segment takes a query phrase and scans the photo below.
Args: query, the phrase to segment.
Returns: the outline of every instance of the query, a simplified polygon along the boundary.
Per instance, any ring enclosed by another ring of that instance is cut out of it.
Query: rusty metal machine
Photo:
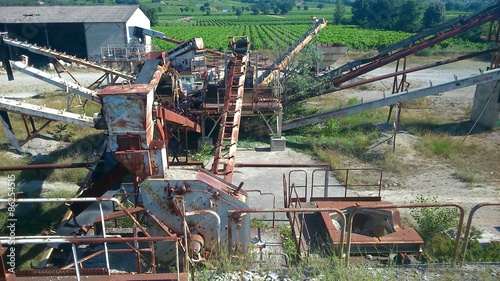
[[[279,73],[289,62],[326,24],[326,19],[318,21],[273,64],[264,71],[258,68],[259,60],[251,55],[248,37],[231,37],[230,48],[224,53],[204,49],[202,40],[198,38],[191,39],[168,51],[148,53],[138,65],[136,75],[125,73],[45,48],[2,37],[0,47],[3,54],[8,53],[8,46],[21,48],[58,60],[65,60],[85,65],[105,73],[100,79],[87,88],[76,81],[71,82],[30,67],[27,62],[16,61],[11,65],[17,70],[44,80],[66,90],[71,99],[77,96],[99,102],[102,110],[91,117],[70,112],[66,109],[53,109],[14,100],[0,99],[1,121],[13,146],[19,149],[52,121],[62,121],[107,131],[106,141],[97,149],[100,160],[89,164],[90,171],[75,199],[68,200],[69,210],[56,232],[57,237],[19,238],[17,243],[48,243],[54,254],[72,251],[74,261],[58,270],[73,270],[80,280],[82,275],[108,275],[107,280],[113,280],[107,254],[126,250],[107,248],[110,243],[123,242],[138,260],[148,260],[154,274],[159,263],[168,268],[175,267],[174,275],[144,276],[140,262],[136,264],[137,280],[158,278],[162,280],[185,279],[192,264],[216,258],[223,246],[233,250],[245,251],[251,243],[250,214],[248,194],[242,187],[232,184],[242,115],[276,115],[277,136],[281,136],[281,130],[290,129],[387,104],[386,101],[337,112],[288,121],[282,126],[282,105]],[[319,213],[322,230],[334,245],[343,244],[346,227],[352,228],[352,250],[358,249],[360,253],[397,251],[418,252],[423,241],[413,229],[403,229],[400,225],[398,212],[379,198],[361,198],[328,196],[328,183],[323,184],[324,196],[318,196],[311,190],[310,195],[298,196],[296,186],[289,180],[284,186],[285,209],[297,240],[297,245],[302,253],[310,253],[311,237],[307,238],[307,212]],[[451,29],[450,34],[433,39],[422,46],[412,41],[417,47],[405,48],[406,44],[396,46],[399,51],[389,55],[391,49],[383,52],[384,58],[361,62],[353,67],[333,70],[331,83],[340,88],[342,83],[382,64],[397,59],[483,23],[498,18],[500,7],[473,16],[472,23],[461,23],[468,28],[442,27]],[[212,168],[206,170],[201,162],[191,161],[188,156],[190,133],[205,141],[207,127],[205,123],[208,115],[215,125],[209,134],[217,131]],[[26,140],[19,143],[14,135],[6,112],[22,114],[27,125],[31,118],[43,118],[49,121],[40,128],[29,131]],[[103,222],[125,216],[133,222],[133,238],[109,234]],[[482,79],[500,79],[499,72],[494,70],[465,81],[454,81],[452,88],[481,83]],[[80,243],[102,243],[105,248],[79,259],[76,245]],[[106,255],[106,264],[99,270],[84,270],[77,266],[98,255]],[[134,206],[125,206],[116,197],[125,196],[129,191],[134,200]],[[29,276],[49,276],[54,272],[41,270],[27,272]],[[3,57],[10,80],[13,76],[8,56]],[[414,93],[415,97],[435,93],[435,88]],[[163,35],[146,30],[140,32],[165,39]],[[387,207],[379,210],[357,210],[361,208],[376,208],[378,204]],[[219,59],[209,62],[205,56],[206,52]],[[123,193],[126,182],[132,188]],[[354,219],[349,225],[345,220],[348,216]]]

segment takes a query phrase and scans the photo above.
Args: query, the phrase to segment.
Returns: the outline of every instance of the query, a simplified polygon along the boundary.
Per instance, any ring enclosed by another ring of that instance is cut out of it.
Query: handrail
[[[382,196],[381,195],[381,190],[383,173],[382,169],[376,168],[342,168],[338,169],[317,169],[312,172],[311,195],[312,198],[314,195],[314,186],[323,186],[325,189],[325,197],[328,197],[328,188],[333,187],[340,187],[340,186],[344,187],[344,197],[347,197],[348,187],[378,187],[378,197]],[[379,178],[376,184],[349,184],[349,173],[357,171],[371,171],[375,172],[375,171],[379,173]],[[341,179],[345,184],[329,184],[325,174],[325,182],[321,185],[315,185],[314,182],[315,177],[313,176],[318,172],[335,172],[338,171],[345,171],[345,179]]]
[[[30,236],[0,236],[0,244],[46,244],[51,243],[70,244],[72,245],[74,264],[78,264],[75,244],[84,243],[103,243],[106,262],[106,268],[109,275],[110,268],[107,243],[119,243],[140,242],[158,242],[163,241],[178,242],[177,237],[152,237],[147,231],[134,217],[118,199],[113,197],[86,197],[84,198],[16,198],[0,199],[0,204],[25,203],[44,203],[59,202],[63,203],[74,202],[98,202],[99,206],[100,216],[102,231],[103,235],[81,236],[44,236],[40,235]],[[145,235],[147,237],[122,237],[119,235],[106,235],[104,213],[102,207],[102,202],[111,201],[121,207],[121,209]],[[75,266],[77,280],[80,280],[80,274],[79,267]],[[177,273],[179,277],[179,264],[177,261]],[[14,218],[9,218],[8,221],[18,221]],[[177,257],[178,255],[178,247],[176,242]],[[15,213],[9,216],[14,217]]]
[[[308,180],[308,175],[306,171],[301,169],[299,170],[290,170],[288,176],[288,184],[289,184],[288,188],[290,189],[292,185],[292,181],[291,177],[292,173],[296,173],[300,172],[304,174],[305,175],[304,184],[305,185],[297,185],[294,183],[293,183],[295,187],[303,187],[304,189],[305,194],[304,197],[307,202],[307,194],[308,184],[307,186]],[[298,199],[298,196],[297,197]]]
[[[500,206],[500,203],[496,203],[486,202],[485,203],[481,203],[474,206],[469,213],[468,219],[467,221],[466,228],[464,236],[464,240],[461,255],[462,253],[461,261],[462,266],[465,260],[465,259],[467,247],[469,240],[470,231],[472,226],[472,220],[473,216],[477,210],[483,207],[490,206]]]
[[[276,208],[276,197],[274,193],[270,192],[263,192],[260,190],[245,190],[247,193],[252,192],[257,192],[261,195],[263,196],[265,195],[269,195],[273,197],[273,208]],[[273,213],[272,226],[274,229],[275,225],[275,213]]]
[[[341,245],[344,245],[344,235],[346,230],[345,226],[347,221],[344,213],[340,209],[334,208],[265,208],[261,209],[242,209],[234,210],[229,217],[228,224],[228,252],[231,257],[232,255],[232,248],[233,243],[232,238],[232,230],[233,224],[229,222],[235,221],[236,216],[245,213],[255,213],[274,212],[286,213],[309,212],[335,212],[341,215],[343,222],[341,226],[341,235],[340,239]],[[340,247],[340,256],[344,255],[343,254],[343,247]]]

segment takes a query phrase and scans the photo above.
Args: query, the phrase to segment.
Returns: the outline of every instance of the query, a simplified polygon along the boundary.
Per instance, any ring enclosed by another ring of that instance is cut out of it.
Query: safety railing
[[[461,255],[462,253],[461,260],[462,265],[465,261],[467,248],[470,238],[469,236],[472,227],[473,217],[476,212],[480,209],[484,207],[493,206],[500,206],[500,203],[485,202],[485,203],[478,204],[473,207],[469,213],[469,214],[465,230],[464,238],[463,239],[464,241],[462,246],[462,250]],[[461,235],[456,235],[459,236]]]
[[[299,213],[312,212],[334,212],[340,215],[342,219],[341,235],[340,239],[342,246],[345,242],[344,234],[346,230],[345,226],[346,218],[342,210],[335,208],[302,208],[276,208],[246,209],[242,209],[236,210],[232,212],[229,218],[228,229],[228,245],[229,247],[228,252],[231,257],[233,254],[233,245],[238,245],[237,241],[233,241],[232,232],[233,224],[236,225],[236,220],[237,216],[247,213],[281,213],[294,214],[290,217],[295,217],[295,214]],[[340,256],[344,255],[343,254],[343,247],[340,247]]]
[[[107,274],[109,275],[111,270],[109,255],[110,252],[130,251],[135,253],[152,266],[152,272],[156,274],[156,263],[153,242],[174,242],[177,256],[179,258],[178,237],[152,237],[147,231],[117,198],[102,198],[88,197],[86,198],[20,198],[0,199],[0,204],[6,204],[11,207],[21,203],[29,203],[33,204],[44,203],[55,203],[59,202],[63,203],[82,202],[97,202],[99,209],[99,216],[102,235],[70,236],[61,236],[33,235],[35,236],[16,235],[15,231],[11,231],[8,236],[0,236],[0,245],[47,244],[71,244],[72,250],[73,262],[62,267],[61,270],[66,270],[74,267],[75,273],[77,280],[81,280],[80,266],[76,266],[89,259],[99,255],[104,254]],[[135,228],[139,228],[146,237],[123,237],[119,235],[110,235],[106,234],[105,217],[102,204],[105,202],[111,202],[117,206],[123,211],[125,215],[131,219]],[[95,253],[90,256],[78,259],[77,248],[77,244],[103,244],[104,250]],[[151,253],[151,261],[141,254],[144,250],[133,246],[129,243],[139,243],[146,242],[150,244],[150,248],[146,250]],[[108,249],[108,243],[124,243],[131,249]],[[15,211],[12,212],[7,220],[11,224],[15,225],[19,220],[15,217]],[[180,278],[180,269],[179,260],[177,257],[176,268],[178,279]]]
[[[304,170],[298,169],[300,170],[293,170],[289,171],[288,176],[288,187],[289,193],[288,191],[289,196],[288,205],[285,205],[285,207],[288,207],[291,202],[291,198],[292,194],[290,191],[292,189],[292,185],[294,187],[296,195],[295,200],[306,202],[308,201],[308,175],[306,171]],[[303,197],[299,197],[298,195],[297,188],[303,189],[304,196]],[[291,177],[294,176],[295,178]],[[298,180],[293,180],[296,179]]]
[[[358,188],[372,188],[376,189],[377,194],[376,198],[380,199],[383,173],[381,169],[373,168],[362,168],[350,169],[317,169],[311,172],[311,182],[309,185],[308,173],[304,170],[291,170],[288,175],[288,190],[293,185],[302,191],[298,192],[304,196],[297,196],[296,200],[299,200],[303,202],[308,202],[331,197],[330,191],[335,188],[342,188],[344,192],[343,196],[347,198],[349,189]],[[356,182],[352,177],[362,173],[363,181],[366,181],[366,177],[370,180],[374,182]],[[323,194],[320,196],[314,192],[319,189],[323,189]],[[287,207],[290,202],[289,200],[285,200],[285,207]],[[335,175],[335,181],[330,179],[331,175]],[[289,197],[292,194],[288,193]]]
[[[314,197],[314,188],[320,187],[324,188],[324,197],[329,197],[329,189],[334,188],[340,187],[344,189],[344,197],[348,197],[348,192],[349,188],[378,188],[378,197],[380,198],[382,182],[383,173],[381,169],[375,168],[347,168],[345,169],[317,169],[312,172],[311,197]],[[363,177],[358,178],[368,179],[373,178],[373,183],[368,182],[368,183],[359,182],[359,183],[352,179],[353,173],[355,177],[358,174],[363,174]],[[319,184],[315,184],[316,175],[324,172],[323,182]],[[330,174],[334,174],[339,183],[338,184],[330,183]],[[373,176],[367,176],[367,174],[371,174]]]
[[[128,45],[110,45],[101,47],[101,59],[104,61],[143,61],[148,60],[146,56],[147,52],[151,51],[151,46],[141,45],[136,45],[132,46]]]

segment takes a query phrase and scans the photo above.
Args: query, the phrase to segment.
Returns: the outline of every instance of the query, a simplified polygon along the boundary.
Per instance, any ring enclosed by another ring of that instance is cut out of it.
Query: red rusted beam
[[[20,146],[22,146],[28,142],[30,140],[39,134],[40,131],[42,130],[52,122],[53,121],[49,120],[47,122],[43,124],[40,128],[32,132],[28,133],[28,135],[26,139],[22,142],[21,141]]]
[[[159,108],[159,117],[171,122],[175,123],[194,129],[197,133],[201,133],[201,129],[200,125],[194,122],[187,117],[181,115],[169,110],[165,108]]]
[[[90,167],[93,163],[87,162],[81,162],[83,163],[79,163],[57,164],[38,164],[28,165],[6,166],[0,166],[0,171],[6,171],[25,170],[32,170],[47,169],[51,169],[72,168],[86,168]]]
[[[450,38],[467,31],[475,27],[496,19],[500,16],[500,9],[495,11],[483,17],[475,19],[457,28],[448,31],[420,43],[397,52],[395,54],[384,57],[377,61],[371,63],[335,79],[331,80],[331,84],[336,87],[343,83],[361,75],[399,59],[408,56],[426,48],[430,47],[449,38]]]
[[[485,51],[477,52],[449,59],[428,64],[395,72],[375,77],[352,83],[347,84],[342,86],[334,90],[342,90],[373,82],[401,75],[426,69],[430,68],[444,65],[471,58],[491,53],[497,51],[497,49],[490,49]],[[329,93],[332,91],[328,91],[324,93]]]

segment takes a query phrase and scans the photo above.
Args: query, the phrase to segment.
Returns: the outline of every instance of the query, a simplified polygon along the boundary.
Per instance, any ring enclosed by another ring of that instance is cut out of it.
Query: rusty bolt
[[[221,194],[217,191],[216,190],[213,194],[213,198],[217,200],[218,198],[219,200],[220,195]]]

